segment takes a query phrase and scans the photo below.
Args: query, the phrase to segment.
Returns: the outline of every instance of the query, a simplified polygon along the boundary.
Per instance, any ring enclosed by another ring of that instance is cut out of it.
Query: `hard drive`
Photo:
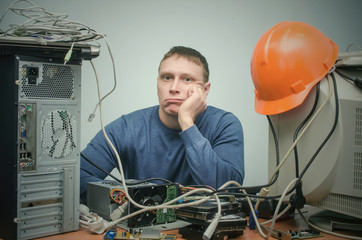
[[[184,219],[188,219],[188,221],[197,220],[205,221],[209,220],[213,218],[218,209],[217,203],[215,199],[212,199],[200,204],[188,207],[180,208],[175,211],[177,216]],[[235,201],[231,198],[220,198],[221,206],[221,213],[223,216],[226,215],[233,214],[245,217],[245,215],[242,211],[242,203]]]
[[[242,235],[245,228],[247,224],[247,220],[243,217],[233,214],[225,215],[221,217],[219,222],[211,239],[218,240],[222,240],[226,237],[231,237],[229,238],[236,237]],[[179,229],[179,233],[182,234],[182,237],[189,240],[195,240],[202,239],[202,236],[211,222],[212,220],[203,221],[194,219],[192,224],[183,228]]]

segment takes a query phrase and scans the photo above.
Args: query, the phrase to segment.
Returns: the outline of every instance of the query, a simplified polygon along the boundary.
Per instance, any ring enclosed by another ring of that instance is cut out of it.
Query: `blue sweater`
[[[229,180],[234,180],[242,184],[244,176],[244,161],[243,130],[240,122],[233,114],[211,106],[197,117],[194,125],[185,131],[170,129],[161,122],[158,112],[159,106],[153,106],[120,117],[106,126],[106,132],[117,150],[121,159],[124,172],[126,179],[136,179],[141,180],[149,178],[162,178],[185,185],[207,185],[217,188]],[[101,130],[91,141],[82,152],[85,157],[109,172],[118,166],[115,155],[107,143]],[[81,168],[80,191],[84,199],[87,186],[87,182],[99,181],[105,178],[106,174],[97,169],[81,157]]]

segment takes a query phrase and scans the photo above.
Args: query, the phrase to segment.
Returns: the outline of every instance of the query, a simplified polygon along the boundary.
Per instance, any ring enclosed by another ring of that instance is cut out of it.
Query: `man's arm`
[[[243,131],[240,122],[233,114],[228,113],[219,120],[218,125],[216,129],[207,129],[210,131],[217,131],[217,137],[211,145],[208,139],[203,136],[194,124],[196,117],[206,110],[207,106],[206,99],[210,85],[206,85],[206,87],[196,86],[189,89],[189,97],[181,106],[178,113],[178,121],[183,133],[179,134],[185,143],[187,159],[191,168],[191,173],[196,182],[203,185],[210,185],[214,187],[219,187],[226,182],[230,180],[234,180],[242,184],[244,176],[244,160]]]
[[[195,125],[180,133],[180,135],[185,145],[187,159],[191,169],[191,173],[197,184],[204,185],[210,185],[217,188],[226,182],[232,180],[234,180],[242,184],[244,177],[244,163],[243,130],[240,122],[232,113],[225,113],[213,129],[209,129],[209,133],[216,137],[211,142],[203,136]]]

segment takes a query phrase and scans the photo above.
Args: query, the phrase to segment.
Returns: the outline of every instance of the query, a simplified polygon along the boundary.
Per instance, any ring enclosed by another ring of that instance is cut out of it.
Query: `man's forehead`
[[[160,72],[162,71],[177,70],[175,69],[193,72],[198,72],[202,74],[202,67],[198,64],[193,61],[190,60],[183,56],[175,55],[163,60],[160,65]]]

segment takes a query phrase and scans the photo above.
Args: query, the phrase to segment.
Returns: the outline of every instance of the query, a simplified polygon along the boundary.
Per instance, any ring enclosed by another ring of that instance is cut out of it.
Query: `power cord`
[[[362,79],[361,79],[357,77],[353,77],[348,75],[344,73],[339,70],[336,69],[335,71],[343,78],[352,82],[360,89],[362,89]]]

